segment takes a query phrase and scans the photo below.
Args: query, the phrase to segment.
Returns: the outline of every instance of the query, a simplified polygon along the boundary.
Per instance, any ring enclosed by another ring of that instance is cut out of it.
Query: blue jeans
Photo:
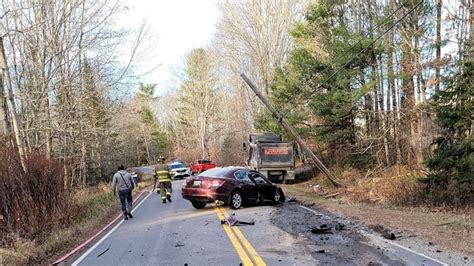
[[[125,213],[130,213],[132,209],[132,202],[133,204],[131,189],[125,189],[127,190],[123,190],[119,191],[119,195],[121,206],[122,212]],[[126,204],[126,200],[128,204],[128,209],[126,205]]]

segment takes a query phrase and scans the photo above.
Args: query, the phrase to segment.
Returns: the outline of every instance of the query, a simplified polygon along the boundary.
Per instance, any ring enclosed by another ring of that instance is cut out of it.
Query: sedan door
[[[277,187],[270,182],[267,178],[258,172],[254,171],[251,171],[250,174],[251,179],[253,180],[256,185],[258,191],[263,198],[263,200],[269,201],[273,201],[274,197]]]
[[[249,202],[255,203],[257,200],[257,186],[249,176],[250,172],[247,170],[243,169],[235,171],[234,173],[234,177],[237,182],[237,186],[242,189],[244,194],[244,198]]]

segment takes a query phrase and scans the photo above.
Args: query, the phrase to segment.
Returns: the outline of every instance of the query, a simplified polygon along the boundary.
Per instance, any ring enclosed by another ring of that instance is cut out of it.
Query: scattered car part
[[[311,232],[314,234],[332,234],[331,228],[329,227],[325,224],[321,225],[318,227],[320,228],[316,227],[311,229]]]
[[[229,226],[246,225],[255,225],[255,223],[254,221],[248,222],[238,220],[233,216],[235,215],[230,215],[230,216],[225,219],[226,220],[221,220],[221,224],[226,224],[226,222]]]

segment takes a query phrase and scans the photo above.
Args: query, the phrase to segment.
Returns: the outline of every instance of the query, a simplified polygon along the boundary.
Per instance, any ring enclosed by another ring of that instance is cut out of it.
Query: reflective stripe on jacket
[[[161,164],[160,164],[155,168],[156,174],[157,179],[158,177],[159,182],[162,182],[171,181],[171,176],[167,165]]]

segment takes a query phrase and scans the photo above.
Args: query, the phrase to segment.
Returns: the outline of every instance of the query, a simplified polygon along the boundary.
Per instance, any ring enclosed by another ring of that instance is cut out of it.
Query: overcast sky
[[[149,56],[140,62],[141,68],[136,70],[137,73],[146,72],[161,63],[161,66],[151,73],[146,75],[141,78],[142,82],[158,84],[156,94],[161,94],[166,91],[173,88],[173,69],[182,67],[185,54],[194,48],[203,47],[210,43],[214,30],[216,19],[217,21],[218,13],[214,0],[125,0],[129,10],[127,14],[120,23],[127,27],[138,26],[144,18],[154,36],[154,40],[149,51]]]

